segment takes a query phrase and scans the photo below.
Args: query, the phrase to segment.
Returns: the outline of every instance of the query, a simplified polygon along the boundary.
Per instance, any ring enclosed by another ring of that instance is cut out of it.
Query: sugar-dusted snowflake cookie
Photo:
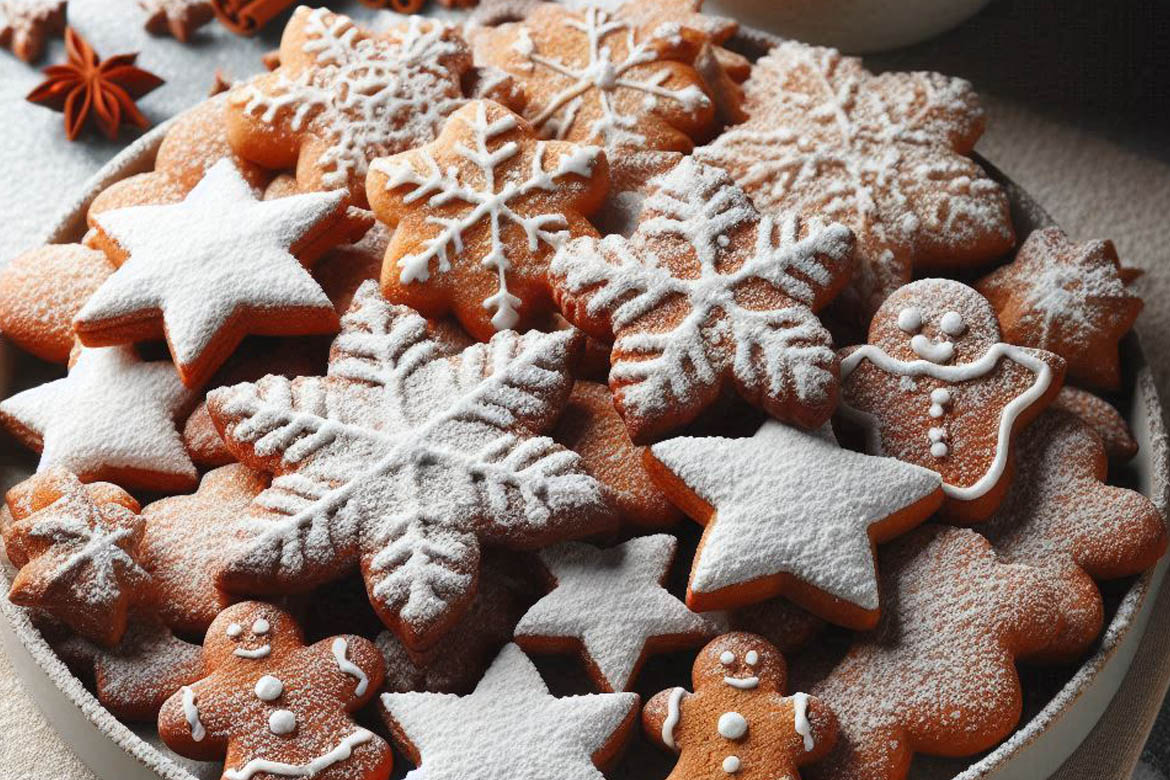
[[[114,266],[102,252],[82,244],[51,244],[25,252],[11,259],[0,271],[0,332],[15,345],[44,360],[63,364],[67,362],[76,340],[72,320],[88,299],[114,271]]]
[[[1051,352],[1003,343],[994,310],[982,296],[962,283],[944,279],[923,279],[903,287],[887,299],[872,320],[868,344],[842,351],[842,418],[864,428],[867,450],[933,469],[942,475],[946,499],[944,510],[950,519],[966,523],[980,522],[996,509],[1011,482],[1013,441],[1016,435],[1050,403],[1062,386],[1065,362]]]
[[[233,453],[248,466],[276,474],[271,487],[256,497],[248,520],[248,549],[219,578],[231,590],[274,592],[302,591],[346,573],[360,561],[372,603],[388,627],[416,651],[434,645],[464,612],[473,597],[483,543],[528,549],[611,529],[616,520],[600,484],[586,473],[578,457],[538,432],[549,429],[569,397],[572,383],[568,371],[577,342],[572,333],[499,333],[491,342],[456,351],[430,334],[425,319],[406,307],[386,303],[372,281],[359,289],[333,348],[327,377],[272,377],[210,392],[208,408]]]
[[[1144,305],[1142,299],[1127,287],[1114,243],[1102,239],[1075,245],[1059,228],[1052,227],[1032,232],[1020,248],[1013,262],[1000,268],[977,282],[975,286],[994,306],[1007,342],[1048,350],[1066,359],[1070,380],[1114,391],[1120,386],[1120,359],[1116,345],[1130,330]]]
[[[156,35],[169,34],[181,42],[187,42],[198,29],[214,19],[214,12],[210,0],[137,0],[139,6],[147,15],[145,26],[150,33]]]
[[[110,647],[117,643],[125,630],[131,606],[151,599],[151,579],[139,562],[144,525],[136,500],[113,485],[86,487],[75,475],[59,467],[39,473],[11,489],[5,498],[14,520],[3,535],[8,556],[19,568],[7,597],[12,603],[48,613],[82,636]]]
[[[477,60],[493,65],[512,75],[523,87],[528,98],[524,114],[545,137],[602,145],[610,153],[625,149],[656,149],[686,151],[715,131],[716,107],[693,63],[704,36],[695,30],[652,18],[663,9],[643,10],[654,0],[633,0],[611,11],[590,4],[577,12],[555,3],[541,3],[533,7],[524,20],[485,30],[475,38]]]
[[[433,140],[446,116],[465,101],[460,79],[471,70],[471,52],[455,28],[415,16],[378,34],[358,26],[349,17],[321,8],[300,7],[283,31],[277,70],[259,76],[228,93],[227,129],[231,145],[240,155],[272,170],[295,168],[302,191],[347,189],[354,204],[365,206],[365,175],[370,160],[409,149]]]
[[[408,780],[465,780],[472,777],[496,780],[538,780],[553,777],[563,780],[603,780],[599,769],[617,755],[637,714],[639,697],[632,693],[608,693],[557,698],[551,695],[538,670],[517,646],[509,644],[502,650],[472,693],[465,696],[430,693],[384,693],[381,698],[383,714],[397,745],[418,768],[407,774]]]
[[[204,678],[181,688],[164,703],[159,714],[159,735],[171,749],[192,759],[225,761],[223,780],[247,780],[258,775],[281,777],[313,777],[322,780],[379,780],[388,776],[393,763],[391,748],[378,736],[354,722],[352,714],[374,696],[383,678],[382,660],[372,642],[352,634],[328,638],[305,647],[300,628],[288,613],[263,602],[242,602],[223,611],[209,627],[203,647]]]
[[[176,492],[194,488],[198,473],[184,447],[176,423],[195,403],[194,393],[183,385],[170,361],[142,361],[132,346],[79,349],[66,377],[31,388],[0,401],[0,424],[28,447],[41,453],[39,470],[59,465],[77,474],[83,481],[106,480],[131,488]]]
[[[574,240],[559,249],[550,266],[554,292],[566,318],[587,333],[613,342],[610,387],[635,443],[648,443],[690,422],[728,386],[778,418],[814,429],[826,421],[836,404],[838,367],[829,335],[815,315],[845,283],[851,266],[852,236],[848,228],[803,220],[795,214],[762,217],[724,171],[686,158],[655,180],[643,206],[638,227],[629,238],[618,235]]]
[[[1021,714],[1021,688],[1014,661],[1043,651],[1064,625],[1059,595],[1047,572],[1024,565],[1000,563],[986,541],[971,530],[930,525],[923,527],[881,549],[883,602],[890,605],[876,631],[858,636],[848,651],[820,681],[805,688],[834,711],[840,725],[840,738],[830,755],[807,774],[811,779],[898,780],[906,779],[914,753],[957,757],[971,755],[994,746],[1014,729]],[[806,670],[796,668],[793,675],[804,687]],[[814,665],[824,659],[807,656],[801,662]]]
[[[382,292],[392,301],[409,305],[433,318],[451,311],[471,334],[486,342],[497,330],[528,330],[552,309],[547,272],[550,255],[569,238],[598,235],[586,217],[600,206],[609,183],[606,156],[599,148],[558,141],[539,141],[528,122],[492,101],[474,101],[453,114],[434,143],[371,163],[367,185],[369,201],[379,220],[396,229],[388,249],[382,273]]]
[[[1009,250],[1015,242],[1005,193],[968,156],[981,133],[986,119],[969,82],[930,73],[868,73],[858,59],[841,56],[837,51],[786,41],[757,62],[746,86],[748,122],[727,131],[710,145],[695,151],[698,159],[726,167],[764,213],[781,209],[841,221],[857,234],[858,269],[845,300],[863,323],[893,290],[910,280],[912,268],[952,268],[988,261]]]
[[[1094,582],[1133,575],[1153,566],[1167,548],[1166,524],[1155,504],[1139,492],[1105,484],[1108,462],[1104,443],[1093,429],[1071,413],[1049,408],[1020,434],[1017,449],[1017,473],[1005,500],[994,515],[977,529],[990,540],[1000,559],[1010,563],[1025,563],[1047,572],[1069,604],[1062,610],[1068,618],[1064,630],[1054,641],[1048,654],[1066,660],[1083,654],[1101,632],[1104,616],[1103,604]]]
[[[1059,409],[1074,415],[1089,426],[1101,437],[1110,461],[1121,463],[1128,461],[1137,454],[1139,446],[1126,420],[1112,404],[1088,391],[1071,386],[1064,386],[1051,404],[1050,408]]]
[[[30,63],[40,58],[44,50],[48,37],[59,35],[65,31],[67,0],[0,0],[0,47],[9,48],[19,59]]]
[[[304,265],[317,258],[310,253],[343,239],[344,192],[313,193],[259,202],[242,176],[230,161],[222,160],[214,166],[180,204],[135,206],[97,215],[98,243],[119,267],[86,302],[73,322],[81,343],[95,348],[165,336],[180,377],[188,387],[204,384],[247,334],[296,335],[331,332],[337,328],[337,312]]]
[[[873,627],[880,613],[874,545],[904,533],[926,519],[942,503],[941,480],[935,472],[890,458],[876,458],[840,448],[829,429],[810,433],[770,420],[752,438],[680,437],[652,445],[647,461],[652,475],[673,502],[706,528],[692,565],[686,603],[698,611],[749,605],[780,593],[828,621],[855,628]]]
[[[722,616],[705,616],[694,613],[664,588],[678,541],[667,533],[637,538],[607,550],[581,543],[568,543],[542,551],[539,556],[553,583],[553,590],[534,605],[518,622],[515,633],[517,643],[528,652],[578,652],[585,660],[591,678],[601,691],[630,691],[645,659],[651,654],[695,646],[726,628]]]
[[[800,692],[787,696],[787,665],[779,651],[759,635],[736,632],[716,638],[700,651],[692,667],[693,693],[679,687],[659,692],[645,705],[642,720],[647,737],[678,754],[678,760],[668,780],[702,780],[725,777],[760,780],[782,777],[800,780],[799,768],[823,758],[836,743],[837,719],[822,699]]]

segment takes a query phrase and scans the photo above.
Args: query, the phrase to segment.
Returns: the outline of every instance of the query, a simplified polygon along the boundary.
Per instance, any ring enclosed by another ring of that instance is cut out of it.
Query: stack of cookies
[[[152,170],[117,182],[92,201],[85,238],[15,257],[0,275],[0,325],[7,340],[67,373],[0,402],[0,424],[41,457],[36,474],[8,491],[2,538],[16,572],[10,594],[117,717],[152,722],[175,753],[222,764],[224,779],[383,780],[405,762],[419,780],[598,778],[604,766],[628,777],[904,779],[916,753],[962,758],[992,747],[1017,727],[1023,697],[1016,662],[1073,665],[1095,645],[1105,620],[1099,584],[1152,567],[1168,544],[1162,516],[1144,496],[1106,481],[1137,449],[1121,414],[1103,398],[1124,384],[1118,348],[1143,305],[1109,241],[1076,243],[1054,228],[1016,237],[1005,190],[970,156],[986,118],[969,83],[932,73],[868,73],[857,60],[791,41],[745,57],[734,21],[702,15],[695,0],[630,0],[624,3],[529,3],[455,27],[411,16],[375,32],[327,9],[298,8],[285,30],[276,68],[193,109],[170,125]]]

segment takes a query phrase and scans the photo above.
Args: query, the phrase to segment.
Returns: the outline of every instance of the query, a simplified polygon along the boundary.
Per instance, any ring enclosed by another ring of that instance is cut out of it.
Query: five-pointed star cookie
[[[924,520],[942,504],[941,480],[936,472],[892,459],[868,456],[840,448],[829,430],[807,432],[770,420],[751,438],[679,437],[650,447],[651,472],[673,501],[705,528],[692,569],[687,596],[688,606],[702,610],[740,607],[780,593],[828,621],[855,628],[873,627],[880,614],[874,545],[900,535]]]
[[[1111,241],[1098,240],[1075,244],[1057,227],[1033,231],[1021,247],[1014,261],[980,280],[975,285],[996,310],[1006,342],[1048,350],[1065,358],[1070,379],[1108,390],[1118,389],[1120,382],[1120,360],[1117,344],[1129,331],[1143,307],[1143,300],[1126,286],[1116,249]]]
[[[168,33],[181,42],[187,42],[198,29],[214,19],[214,12],[210,0],[138,0],[138,5],[148,15],[144,25],[151,34],[160,35]]]
[[[557,698],[551,695],[536,668],[517,646],[509,644],[501,652],[471,695],[462,696],[428,693],[384,693],[381,698],[385,719],[396,742],[417,768],[407,775],[408,780],[465,780],[470,777],[517,780],[536,780],[553,777],[563,780],[602,780],[598,767],[616,754],[637,713],[640,698],[634,693],[610,693]]]
[[[186,386],[198,387],[223,363],[247,333],[292,336],[336,330],[338,317],[329,299],[304,266],[312,258],[296,256],[321,251],[342,235],[323,240],[342,225],[344,192],[339,191],[299,195],[260,202],[234,165],[225,159],[214,165],[180,204],[135,206],[103,213],[97,217],[98,242],[119,268],[92,296],[74,320],[78,336],[86,346],[105,346],[165,335],[177,368]]]
[[[131,346],[81,349],[66,377],[24,391],[0,402],[0,422],[25,445],[41,453],[40,470],[59,465],[77,474],[83,481],[106,480],[131,488],[181,491],[193,488],[198,474],[183,444],[175,421],[195,403],[194,393],[184,386],[169,361],[143,362]]]
[[[382,292],[393,302],[406,304],[435,319],[450,311],[473,336],[485,341],[500,329],[528,330],[553,308],[546,269],[553,251],[571,237],[598,235],[585,216],[599,209],[609,183],[606,156],[599,148],[560,141],[539,141],[532,125],[504,107],[491,101],[476,101],[454,112],[433,144],[372,162],[367,184],[369,201],[379,220],[396,229],[386,253],[382,273]]]
[[[726,627],[721,617],[695,614],[663,587],[677,548],[677,540],[666,533],[638,538],[606,550],[582,543],[568,543],[542,551],[539,555],[555,584],[554,589],[531,608],[520,620],[515,631],[516,641],[524,650],[539,652],[579,650],[584,657],[594,681],[602,691],[629,691],[647,655],[700,644]]]
[[[66,27],[66,0],[0,0],[0,47],[10,48],[13,54],[25,62],[31,62],[39,58],[44,50],[47,38],[53,35],[60,35]]]

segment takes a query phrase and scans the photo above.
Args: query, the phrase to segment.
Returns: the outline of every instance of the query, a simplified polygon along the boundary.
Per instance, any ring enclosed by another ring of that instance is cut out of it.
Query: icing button
[[[719,734],[726,739],[734,740],[738,740],[742,738],[746,735],[748,728],[748,724],[746,718],[738,712],[733,711],[722,714],[718,720],[717,729]]]
[[[722,763],[722,768],[725,773],[733,774],[739,771],[741,767],[741,760],[736,756],[732,755],[725,758]]]
[[[291,712],[283,709],[272,712],[269,718],[269,728],[272,733],[278,735],[285,735],[290,733],[296,729],[296,716]]]

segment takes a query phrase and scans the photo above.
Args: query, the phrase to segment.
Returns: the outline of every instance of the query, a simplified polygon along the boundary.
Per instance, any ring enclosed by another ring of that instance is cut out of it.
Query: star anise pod
[[[134,102],[164,83],[162,79],[135,65],[137,54],[121,54],[102,60],[88,43],[72,27],[65,30],[67,63],[44,68],[46,80],[28,94],[26,99],[64,113],[66,135],[69,140],[75,140],[91,117],[106,137],[114,140],[122,123],[126,121],[144,129],[151,125]]]

